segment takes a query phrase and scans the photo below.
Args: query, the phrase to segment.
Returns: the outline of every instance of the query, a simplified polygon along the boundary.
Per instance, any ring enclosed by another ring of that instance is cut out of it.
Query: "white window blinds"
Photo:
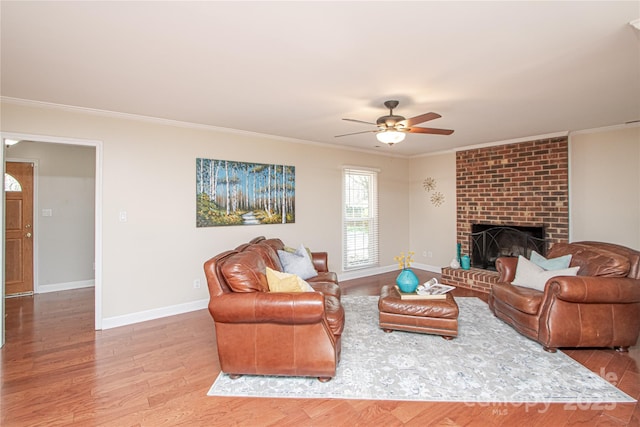
[[[372,170],[345,168],[343,172],[343,270],[348,270],[369,267],[378,265],[378,209],[377,186],[377,172]]]

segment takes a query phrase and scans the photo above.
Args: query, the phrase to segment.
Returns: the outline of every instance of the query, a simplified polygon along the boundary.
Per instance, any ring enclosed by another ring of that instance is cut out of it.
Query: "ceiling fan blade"
[[[364,131],[351,133],[339,135],[334,136],[337,137],[335,138],[340,137],[354,135],[359,134],[375,132],[378,132],[378,130],[370,130],[368,131]]]
[[[433,112],[428,113],[422,114],[399,122],[398,124],[402,125],[406,127],[411,127],[414,125],[427,121],[439,118],[442,116]]]
[[[416,127],[412,127],[407,130],[411,133],[435,134],[440,135],[448,135],[453,134],[454,130],[445,129],[429,128]]]
[[[360,120],[345,118],[344,118],[341,120],[349,121],[353,122],[366,124],[373,125],[374,125],[375,127],[376,123],[368,122]]]

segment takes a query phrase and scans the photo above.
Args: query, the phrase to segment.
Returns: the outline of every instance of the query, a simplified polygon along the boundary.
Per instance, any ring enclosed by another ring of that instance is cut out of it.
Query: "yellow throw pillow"
[[[276,271],[266,266],[266,273],[268,285],[271,292],[313,292],[314,290],[310,285],[298,276],[292,274]]]

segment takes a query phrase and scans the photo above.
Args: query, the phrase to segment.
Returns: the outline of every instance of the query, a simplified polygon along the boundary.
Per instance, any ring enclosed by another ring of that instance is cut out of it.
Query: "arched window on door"
[[[20,183],[13,176],[9,174],[5,173],[5,178],[4,191],[7,192],[21,192],[22,190]]]

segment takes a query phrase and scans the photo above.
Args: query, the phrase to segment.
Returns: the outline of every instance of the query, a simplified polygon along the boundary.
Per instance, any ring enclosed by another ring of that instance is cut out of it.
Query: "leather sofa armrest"
[[[328,272],[328,252],[312,252],[312,261],[315,269],[319,272]]]
[[[498,282],[510,283],[514,280],[517,266],[518,258],[514,257],[500,257],[495,260],[496,269],[500,275],[498,279]]]
[[[209,306],[209,310],[214,320],[223,323],[269,323],[292,324],[310,324],[320,322],[324,316],[324,296],[318,292],[283,293],[255,292],[246,293],[230,293],[211,299]]]
[[[555,294],[556,297],[564,301],[579,303],[600,303],[604,304],[617,303],[636,303],[640,302],[640,281],[636,279],[626,278],[597,277],[585,276],[559,276],[550,279],[546,285],[545,293]]]

